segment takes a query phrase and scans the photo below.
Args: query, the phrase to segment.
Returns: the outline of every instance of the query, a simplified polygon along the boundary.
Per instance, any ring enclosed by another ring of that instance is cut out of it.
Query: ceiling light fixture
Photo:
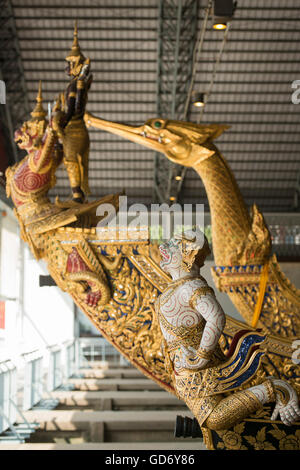
[[[218,30],[223,30],[227,28],[227,20],[226,22],[224,21],[225,22],[220,22],[220,18],[217,18],[213,20],[216,21],[213,25],[213,29]]]
[[[223,30],[227,28],[227,23],[232,19],[236,6],[236,2],[233,2],[233,0],[214,0],[213,13],[214,18],[213,19],[213,29],[219,30]]]
[[[192,102],[194,106],[199,107],[204,107],[205,105],[205,94],[201,92],[194,92],[192,95]]]

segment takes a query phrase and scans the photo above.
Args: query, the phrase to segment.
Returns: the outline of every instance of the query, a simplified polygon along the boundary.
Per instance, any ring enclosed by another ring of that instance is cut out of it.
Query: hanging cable
[[[212,7],[212,0],[208,0],[207,7],[206,5],[204,17],[194,50],[193,57],[193,62],[192,75],[183,115],[183,120],[186,120],[189,107],[195,79],[197,68],[198,62],[199,64],[200,55],[202,51],[207,24]],[[187,168],[182,166],[181,175],[176,177],[178,182],[177,190],[177,194],[180,193],[183,182],[187,169]]]
[[[200,112],[198,118],[197,123],[200,123],[201,120],[204,112],[204,110],[210,96],[215,79],[219,63],[220,63],[221,59],[226,43],[228,39],[228,34],[230,29],[231,23],[227,23],[227,27],[224,32],[223,40],[220,47],[218,54],[215,61],[213,70],[209,86],[207,91],[204,96],[204,106],[200,108]]]
[[[205,14],[196,44],[199,45],[194,48],[193,60],[193,64],[192,75],[189,89],[187,97],[183,116],[183,120],[185,120],[187,115],[188,110],[193,89],[195,78],[197,66],[199,62],[200,55],[202,51],[206,29],[207,24],[209,16],[212,6],[212,0],[209,0],[207,6],[205,10]]]
[[[194,50],[192,76],[188,94],[186,102],[185,107],[183,118],[185,121],[187,114],[193,89],[197,67],[202,50],[204,41],[204,37],[209,16],[212,6],[212,0],[209,0],[207,6],[205,10],[205,14],[201,29],[197,40],[198,46]],[[211,94],[220,61],[226,45],[231,24],[232,23],[227,23],[227,27],[224,31],[223,39],[218,53],[216,57],[210,82],[207,91],[204,95],[204,106],[200,108],[200,111],[197,122],[199,124],[202,118],[206,105]],[[185,176],[188,167],[183,167],[181,173],[177,189],[177,195],[181,190],[181,189]]]

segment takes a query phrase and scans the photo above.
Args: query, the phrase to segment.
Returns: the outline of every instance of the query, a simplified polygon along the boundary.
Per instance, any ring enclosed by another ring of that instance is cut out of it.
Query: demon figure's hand
[[[298,398],[296,393],[292,386],[286,382],[279,379],[275,379],[271,377],[269,377],[272,381],[275,388],[276,394],[276,403],[271,419],[275,421],[279,414],[282,422],[287,425],[291,425],[300,419],[300,411]]]

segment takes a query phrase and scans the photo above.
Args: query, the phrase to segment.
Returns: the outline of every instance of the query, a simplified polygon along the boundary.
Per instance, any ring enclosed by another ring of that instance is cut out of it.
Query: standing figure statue
[[[225,326],[225,314],[214,294],[213,289],[208,286],[206,280],[198,273],[210,251],[206,236],[198,228],[195,232],[189,231],[175,237],[160,246],[161,266],[164,271],[171,275],[172,281],[156,301],[156,312],[163,336],[163,345],[166,367],[172,377],[174,387],[179,398],[184,401],[193,413],[201,427],[217,431],[229,428],[251,415],[270,402],[276,403],[272,417],[274,421],[279,414],[283,424],[290,425],[300,418],[300,413],[297,394],[290,384],[282,380],[268,377],[261,383],[246,389],[245,384],[254,379],[258,370],[265,351],[259,347],[267,337],[256,331],[242,330],[234,337],[227,357],[223,353],[218,342]]]
[[[67,65],[66,70],[71,79],[65,92],[60,95],[55,107],[54,126],[63,144],[64,156],[64,164],[68,174],[74,202],[81,203],[85,202],[85,197],[90,193],[88,182],[89,137],[89,135],[83,118],[88,96],[88,91],[92,82],[92,75],[90,72],[90,60],[85,58],[80,49],[78,39],[77,24],[75,23],[73,44],[70,53],[66,56]]]

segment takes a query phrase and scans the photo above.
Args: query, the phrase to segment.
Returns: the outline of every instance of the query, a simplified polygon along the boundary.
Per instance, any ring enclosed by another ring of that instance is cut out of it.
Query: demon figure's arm
[[[72,118],[75,116],[80,116],[84,114],[86,101],[86,94],[90,87],[92,82],[92,76],[90,73],[90,66],[88,60],[83,66],[79,76],[71,82],[68,88],[67,93],[66,102],[67,106],[67,110],[62,122],[62,128],[64,129]]]
[[[67,91],[66,103],[67,105],[67,111],[61,123],[61,127],[64,129],[72,118],[75,112],[75,107],[77,91],[77,81],[73,80],[70,84]]]
[[[212,354],[218,345],[219,340],[226,323],[226,319],[225,314],[222,308],[212,292],[209,292],[210,288],[207,287],[208,292],[203,295],[203,288],[196,289],[192,295],[190,301],[190,306],[200,314],[206,321],[198,350],[191,347],[187,348],[183,348],[184,356],[184,367],[192,369],[205,367],[209,362]]]
[[[75,115],[83,116],[85,110],[86,100],[86,95],[91,85],[93,78],[92,74],[90,72],[90,67],[89,63],[85,63],[82,69],[77,81],[77,85],[75,105]]]

